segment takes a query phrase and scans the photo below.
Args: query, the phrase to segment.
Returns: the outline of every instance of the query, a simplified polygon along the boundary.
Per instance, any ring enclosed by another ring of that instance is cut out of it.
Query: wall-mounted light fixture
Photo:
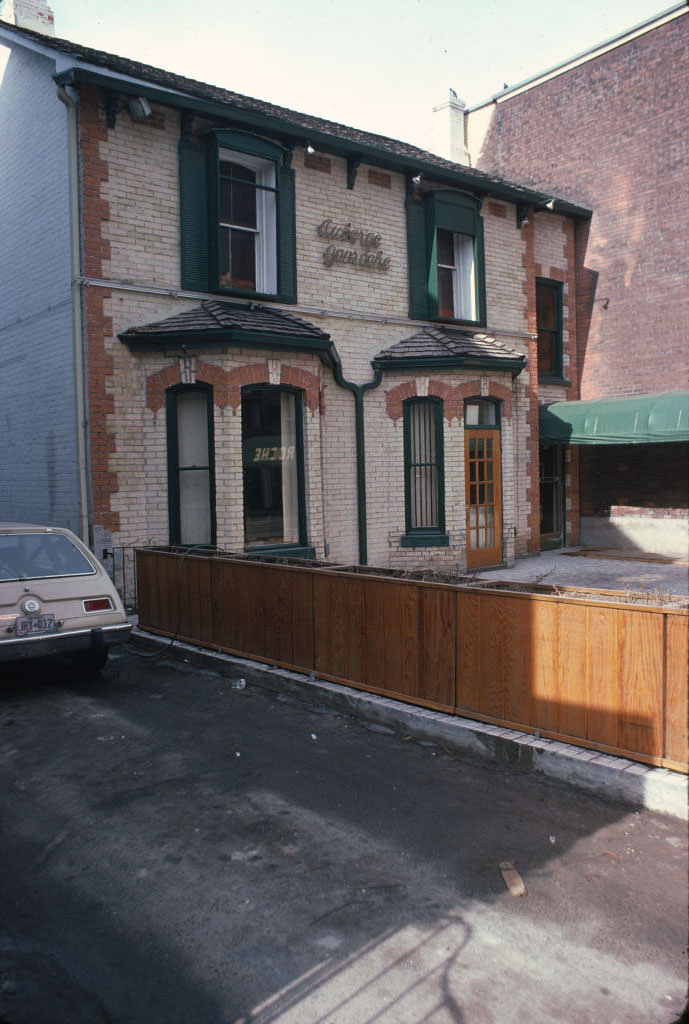
[[[550,199],[549,201],[545,203],[545,209],[552,211],[554,210],[556,200],[554,199]]]
[[[306,142],[306,152],[308,155],[312,155],[316,152],[313,146],[310,142]]]
[[[147,100],[143,97],[131,97],[128,101],[128,109],[132,120],[136,121],[145,119],[151,116],[151,107]]]
[[[418,174],[412,178],[412,183],[416,186],[418,187],[421,183],[422,179],[422,174],[420,173]]]

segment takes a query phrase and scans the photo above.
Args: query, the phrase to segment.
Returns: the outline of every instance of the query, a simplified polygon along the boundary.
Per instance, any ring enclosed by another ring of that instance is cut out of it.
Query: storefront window
[[[301,402],[299,394],[276,387],[265,387],[242,389],[242,442],[243,464],[244,526],[246,546],[293,544],[302,543],[304,517],[301,482],[303,475],[301,417]]]

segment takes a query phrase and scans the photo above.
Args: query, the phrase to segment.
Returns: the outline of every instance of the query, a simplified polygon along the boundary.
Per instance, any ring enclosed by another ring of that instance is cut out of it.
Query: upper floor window
[[[219,229],[218,236],[219,288],[234,290],[238,289],[273,294],[277,289],[276,266],[276,208],[275,163],[221,149],[218,162],[219,184]]]
[[[476,321],[476,283],[474,243],[473,236],[438,228],[437,235],[438,317]]]
[[[443,421],[442,403],[438,398],[419,398],[406,401],[403,407],[405,479],[405,520],[406,532],[402,539],[402,546],[446,545],[450,542],[445,530],[444,485]]]
[[[486,320],[483,233],[478,200],[459,191],[438,190],[426,193],[422,198],[408,197],[407,204],[410,316],[421,319],[450,320],[482,326]]]
[[[557,281],[537,279],[536,284],[538,374],[541,379],[561,379],[563,375],[562,344],[562,285]]]
[[[190,290],[296,301],[296,257],[294,171],[284,165],[282,147],[268,140],[237,131],[217,131],[209,134],[201,144],[185,137],[180,142],[180,201],[182,268],[182,286]]]

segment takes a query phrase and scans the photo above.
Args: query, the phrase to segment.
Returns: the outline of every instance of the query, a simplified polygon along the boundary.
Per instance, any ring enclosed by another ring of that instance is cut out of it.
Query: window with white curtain
[[[212,390],[204,385],[170,389],[167,398],[168,432],[168,497],[171,544],[214,544],[213,450],[212,415]]]

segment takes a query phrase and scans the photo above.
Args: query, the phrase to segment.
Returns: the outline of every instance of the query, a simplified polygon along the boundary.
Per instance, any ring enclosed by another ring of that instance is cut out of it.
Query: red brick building
[[[506,90],[466,112],[467,142],[472,164],[491,174],[511,177],[593,209],[593,218],[577,222],[577,376],[569,365],[574,398],[589,404],[555,403],[542,421],[541,516],[549,514],[549,502],[562,500],[553,487],[560,473],[558,447],[550,441],[569,440],[568,452],[579,456],[582,544],[635,548],[686,555],[689,447],[689,191],[685,182],[689,157],[689,9],[685,3],[541,75]],[[569,501],[576,500],[575,462],[570,460]]]

